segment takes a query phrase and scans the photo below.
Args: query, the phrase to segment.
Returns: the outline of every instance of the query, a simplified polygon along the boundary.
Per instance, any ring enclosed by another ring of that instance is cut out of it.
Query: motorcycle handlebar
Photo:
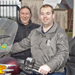
[[[45,75],[40,72],[38,70],[26,67],[24,67],[25,70],[29,70],[33,72],[37,73],[41,75]]]

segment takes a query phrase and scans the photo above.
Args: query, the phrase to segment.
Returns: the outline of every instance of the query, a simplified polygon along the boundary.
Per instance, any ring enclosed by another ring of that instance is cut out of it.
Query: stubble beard
[[[22,23],[24,24],[29,23],[29,20],[25,21],[21,20]]]

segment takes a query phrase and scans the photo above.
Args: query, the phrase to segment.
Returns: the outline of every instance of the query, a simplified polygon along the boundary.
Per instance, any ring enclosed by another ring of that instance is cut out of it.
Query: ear
[[[55,14],[53,12],[53,20],[55,18]]]
[[[31,13],[30,16],[30,20],[32,16],[32,15]]]

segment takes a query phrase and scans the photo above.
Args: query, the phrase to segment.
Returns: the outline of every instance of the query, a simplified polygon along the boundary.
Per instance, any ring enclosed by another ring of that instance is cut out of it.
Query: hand
[[[47,73],[51,71],[50,67],[46,65],[42,65],[39,69],[38,71],[42,73],[43,74],[49,74]]]

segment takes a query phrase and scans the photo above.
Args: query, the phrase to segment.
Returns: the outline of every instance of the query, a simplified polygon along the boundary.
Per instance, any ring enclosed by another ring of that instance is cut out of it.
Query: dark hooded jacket
[[[33,24],[31,20],[30,23],[27,25],[26,26],[23,24],[18,20],[17,22],[18,24],[18,28],[17,33],[15,38],[14,43],[19,42],[24,38],[26,38],[32,30],[39,27],[40,25],[34,23]],[[18,59],[26,59],[26,58],[31,56],[31,53],[29,48],[28,50],[21,52],[13,54],[11,56]]]

